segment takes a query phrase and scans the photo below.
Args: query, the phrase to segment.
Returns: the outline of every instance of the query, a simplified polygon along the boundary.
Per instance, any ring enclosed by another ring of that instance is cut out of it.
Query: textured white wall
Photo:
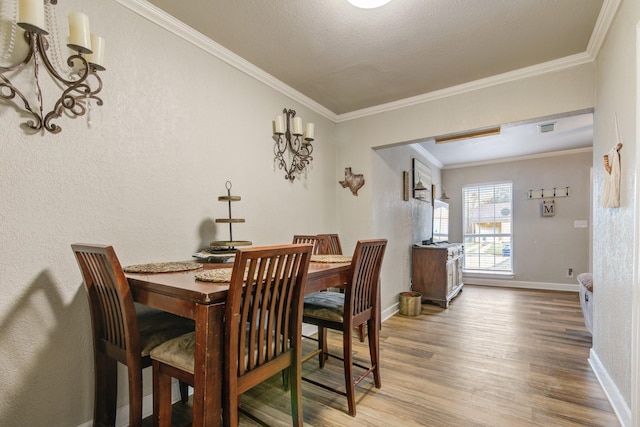
[[[339,189],[335,163],[334,124],[110,0],[67,0],[56,6],[62,35],[66,32],[67,11],[79,9],[90,15],[92,29],[107,39],[107,70],[104,74],[103,107],[93,109],[93,125],[88,129],[86,118],[59,120],[63,130],[59,135],[27,135],[18,127],[21,120],[14,109],[0,104],[0,253],[3,296],[0,300],[0,370],[3,384],[0,393],[0,426],[77,426],[92,418],[93,367],[88,307],[80,275],[69,245],[75,242],[95,242],[113,244],[123,264],[190,259],[192,253],[212,240],[228,240],[228,227],[213,224],[215,217],[227,217],[227,206],[216,198],[226,194],[225,181],[232,180],[234,194],[242,196],[242,201],[233,205],[234,216],[244,217],[247,223],[234,226],[234,238],[261,244],[289,243],[294,233],[337,232],[335,192]],[[289,184],[282,171],[273,169],[272,119],[286,107],[296,109],[303,119],[317,124],[313,167],[307,177]],[[51,83],[45,82],[45,102],[51,102]]]
[[[395,236],[399,221],[409,221],[403,206],[398,216],[377,209],[398,209],[396,204],[374,199],[372,190],[379,187],[376,168],[385,162],[371,148],[448,133],[594,107],[594,68],[592,64],[479,90],[336,125],[111,1],[69,0],[56,6],[63,34],[68,10],[81,9],[91,17],[93,30],[107,38],[107,71],[104,75],[104,106],[94,110],[94,125],[88,130],[86,119],[61,119],[62,134],[27,136],[18,126],[22,121],[11,107],[0,106],[0,248],[3,297],[0,302],[0,369],[4,383],[0,395],[0,426],[76,426],[90,419],[92,408],[92,356],[87,301],[69,244],[78,241],[112,243],[124,264],[185,258],[212,239],[227,239],[227,229],[215,226],[212,219],[226,215],[226,208],[216,197],[225,193],[224,182],[230,179],[243,201],[234,206],[234,215],[245,217],[248,223],[234,228],[234,238],[253,240],[255,245],[288,242],[294,233],[340,232],[346,251],[352,251],[356,240],[388,232],[390,250],[406,251],[407,235]],[[637,2],[625,2],[626,13],[600,58],[599,97],[603,99],[603,120],[596,112],[596,166],[612,135],[610,126],[612,113],[617,110],[626,141],[624,153],[632,153],[633,124],[626,119],[634,107],[624,91],[633,85],[629,33],[631,20],[639,17]],[[281,171],[273,171],[271,120],[284,107],[295,108],[304,120],[317,123],[313,168],[306,179],[289,184]],[[608,341],[595,342],[624,391],[628,364],[620,353],[625,350],[624,322],[629,320],[622,302],[627,295],[626,272],[618,271],[608,278],[613,295],[595,296],[612,302],[601,304],[601,311],[614,319],[603,323],[601,336],[609,334],[609,327],[621,329]],[[623,261],[633,219],[626,213],[595,212],[595,226],[620,228],[606,237],[604,248],[613,251],[593,253],[608,263]],[[365,175],[367,182],[356,197],[337,185],[346,166]],[[389,256],[383,268],[383,282],[407,283],[407,263]],[[385,183],[380,185],[389,196],[393,190]],[[398,178],[395,166],[385,172]],[[603,276],[605,264],[593,268]],[[614,243],[619,236],[624,246]],[[390,294],[385,303],[395,302]]]
[[[574,228],[574,220],[589,220],[590,204],[590,169],[592,165],[592,151],[582,153],[444,170],[443,182],[450,199],[450,238],[455,241],[462,241],[462,187],[467,184],[503,181],[511,181],[513,185],[512,219],[513,225],[512,258],[514,273],[513,280],[516,281],[555,285],[566,284],[577,286],[576,276],[580,273],[589,271],[589,228]],[[527,199],[529,189],[547,189],[570,186],[570,197],[555,198],[555,215],[551,217],[541,217],[541,199]],[[567,268],[574,268],[574,278],[566,278]],[[472,278],[464,282],[474,283]]]
[[[413,158],[417,158],[432,170],[432,184],[440,184],[440,170],[408,145],[375,150],[372,154],[373,220],[374,225],[373,236],[387,237],[388,241],[381,277],[381,307],[391,310],[398,302],[398,294],[409,289],[411,284],[411,249],[413,244],[432,237],[432,204],[412,198],[412,191],[408,202],[402,199],[403,184],[402,179],[402,171],[411,172]],[[409,187],[413,183],[410,176]]]
[[[627,404],[631,405],[631,333],[633,282],[633,271],[638,268],[633,257],[634,241],[634,227],[639,219],[635,217],[635,191],[637,168],[636,160],[637,141],[637,89],[636,26],[640,18],[640,3],[636,1],[623,1],[597,59],[597,105],[594,124],[594,228],[593,263],[594,285],[594,338],[593,349],[604,366]],[[600,206],[604,172],[602,157],[616,144],[615,115],[618,122],[621,141],[624,145],[621,151],[621,206],[617,208],[604,208]],[[640,421],[636,419],[634,425],[638,425]]]

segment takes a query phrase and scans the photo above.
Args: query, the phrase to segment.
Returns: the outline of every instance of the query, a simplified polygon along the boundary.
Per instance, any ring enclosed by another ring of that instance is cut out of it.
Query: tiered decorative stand
[[[229,223],[229,241],[212,241],[210,244],[212,253],[221,255],[228,254],[234,254],[237,246],[248,246],[252,245],[252,241],[247,241],[233,240],[233,231],[232,227],[234,223],[245,223],[245,218],[233,218],[232,215],[231,203],[242,200],[240,196],[232,196],[231,191],[232,185],[230,181],[227,181],[225,185],[227,189],[227,196],[218,196],[218,201],[227,202],[228,204],[228,218],[220,218],[215,220],[216,223]]]

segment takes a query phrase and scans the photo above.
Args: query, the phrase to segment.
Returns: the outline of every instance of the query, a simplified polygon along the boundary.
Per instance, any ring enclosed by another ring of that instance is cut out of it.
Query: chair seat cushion
[[[193,374],[194,370],[195,344],[195,332],[191,332],[175,338],[161,344],[153,349],[150,354],[152,359],[158,360],[163,363]],[[249,357],[245,355],[245,365]],[[249,338],[248,332],[246,337]],[[256,355],[257,358],[257,350]]]
[[[151,352],[151,358],[193,374],[194,372],[195,336],[195,332],[191,332],[165,342],[154,348]]]
[[[585,324],[589,332],[593,333],[593,280],[592,273],[582,273],[578,275],[577,279],[580,285],[579,290],[580,300]]]
[[[141,356],[145,357],[149,355],[152,349],[166,341],[195,330],[195,324],[193,320],[174,315],[169,313],[158,310],[145,310],[138,313],[138,325],[140,333],[140,340]]]
[[[343,321],[344,309],[344,294],[336,292],[327,291],[325,292],[318,292],[309,294],[304,297],[304,302],[303,317],[311,317],[341,322]]]

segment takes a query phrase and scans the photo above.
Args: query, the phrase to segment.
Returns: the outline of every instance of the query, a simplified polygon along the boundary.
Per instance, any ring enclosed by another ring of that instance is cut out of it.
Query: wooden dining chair
[[[343,255],[340,239],[338,234],[322,234],[318,236],[326,236],[328,243],[326,254],[335,255]]]
[[[343,360],[344,370],[345,390],[334,388],[307,378],[302,379],[308,382],[347,397],[349,415],[356,416],[355,388],[369,373],[373,373],[375,388],[381,388],[379,358],[379,289],[379,276],[387,241],[386,239],[358,241],[353,255],[347,284],[344,293],[327,291],[308,294],[304,299],[303,322],[318,325],[318,350],[303,359],[308,360],[318,353],[320,366],[323,369],[328,356]],[[370,366],[365,366],[353,361],[352,346],[352,328],[367,323],[370,360]],[[343,357],[327,353],[327,328],[343,332]],[[365,370],[354,382],[353,374],[354,366]]]
[[[313,245],[312,255],[319,255],[328,254],[329,246],[330,242],[329,241],[328,235],[294,235],[292,243],[295,244],[308,243]]]
[[[340,239],[338,234],[323,234],[322,236],[326,236],[328,243],[327,250],[327,254],[334,255],[343,255]],[[365,324],[361,324],[356,327],[358,331],[359,338],[360,342],[365,342]],[[341,287],[335,289],[339,291],[339,292],[343,292],[345,287]]]
[[[225,310],[224,341],[223,417],[225,426],[237,426],[239,399],[241,394],[279,372],[288,368],[290,385],[292,420],[294,426],[303,426],[301,375],[302,317],[302,304],[306,279],[312,248],[310,244],[286,245],[238,249],[232,270]],[[154,370],[154,426],[171,426],[170,380],[172,376],[193,385],[194,371],[195,333],[190,333],[156,347],[151,354]]]
[[[128,373],[129,405],[129,426],[138,427],[142,425],[142,369],[151,365],[150,352],[154,347],[169,339],[177,337],[194,330],[195,326],[194,321],[153,309],[144,309],[136,310],[127,280],[112,246],[81,244],[71,245],[82,274],[88,295],[93,335],[95,383],[94,398],[94,426],[115,426],[117,391],[117,362],[127,365]],[[182,401],[188,400],[187,387],[180,385]]]

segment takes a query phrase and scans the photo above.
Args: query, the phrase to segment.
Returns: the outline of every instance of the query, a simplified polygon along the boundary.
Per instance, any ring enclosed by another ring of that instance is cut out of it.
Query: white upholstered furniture
[[[579,291],[581,306],[584,318],[585,324],[590,333],[593,333],[592,327],[593,321],[593,282],[592,273],[582,273],[578,275],[577,279],[580,285]]]

